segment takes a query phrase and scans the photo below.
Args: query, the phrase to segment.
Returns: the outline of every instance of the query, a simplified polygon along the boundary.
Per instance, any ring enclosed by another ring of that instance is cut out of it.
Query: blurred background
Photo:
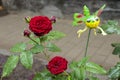
[[[66,16],[68,16],[65,18],[69,18],[69,15],[71,15],[75,12],[80,12],[81,14],[83,9],[83,5],[87,5],[90,9],[91,11],[95,11],[101,6],[104,4],[108,5],[107,6],[104,11],[103,15],[102,16],[106,19],[119,19],[120,15],[120,0],[0,0],[0,6],[3,6],[3,13],[2,11],[2,7],[0,7],[0,15],[4,15],[6,13],[14,13],[12,12],[16,13],[20,11],[27,10],[33,12],[33,13],[36,12],[39,14],[47,15],[49,16],[54,15],[58,17],[62,18]]]

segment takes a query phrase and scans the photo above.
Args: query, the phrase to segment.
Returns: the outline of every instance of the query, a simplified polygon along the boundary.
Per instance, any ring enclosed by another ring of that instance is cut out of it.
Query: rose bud
[[[56,17],[54,16],[52,16],[50,20],[51,20],[52,23],[56,23]]]
[[[24,30],[24,36],[25,36],[29,37],[31,33],[30,32],[29,30]]]
[[[27,17],[25,17],[26,24],[27,23],[29,23],[31,19],[29,16]]]

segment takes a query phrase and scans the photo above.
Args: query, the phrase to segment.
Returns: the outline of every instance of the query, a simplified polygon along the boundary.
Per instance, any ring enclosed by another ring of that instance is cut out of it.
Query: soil
[[[37,72],[38,72],[44,69],[45,67],[44,63],[42,63],[44,62],[36,59],[34,59],[34,62],[32,70],[25,69],[20,63],[19,63],[15,69],[11,74],[9,77],[6,77],[2,79],[5,80],[32,80],[30,79],[36,71]],[[1,77],[2,72],[2,68],[1,67],[3,67],[3,66],[6,61],[8,57],[9,56],[7,56],[0,54],[0,75]]]

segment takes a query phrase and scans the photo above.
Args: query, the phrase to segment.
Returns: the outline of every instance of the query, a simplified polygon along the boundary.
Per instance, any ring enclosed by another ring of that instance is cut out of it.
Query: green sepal
[[[25,17],[25,19],[26,23],[30,23],[31,18],[28,16],[29,17]]]
[[[84,16],[90,16],[90,12],[89,8],[85,5],[84,4],[83,10]]]
[[[29,51],[25,51],[21,53],[20,56],[20,61],[25,68],[27,69],[31,69],[33,64],[33,54]]]
[[[5,77],[10,75],[11,72],[12,74],[12,72],[16,67],[19,61],[19,56],[14,55],[10,55],[12,56],[9,56],[5,64],[4,65],[2,75],[2,77]]]

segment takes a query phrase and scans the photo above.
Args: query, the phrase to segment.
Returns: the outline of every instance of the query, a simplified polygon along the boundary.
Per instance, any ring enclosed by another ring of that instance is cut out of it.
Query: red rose
[[[30,32],[29,30],[24,30],[24,36],[25,36],[29,37],[31,33]]]
[[[52,30],[52,24],[50,19],[49,21],[49,18],[45,16],[36,16],[32,18],[31,19],[29,24],[29,28],[35,35],[40,36],[42,36],[48,33]]]
[[[57,75],[55,74],[59,74],[63,72],[67,69],[67,64],[68,62],[65,58],[58,56],[55,57],[51,59],[53,60],[50,60],[47,66],[47,68],[51,73]]]

